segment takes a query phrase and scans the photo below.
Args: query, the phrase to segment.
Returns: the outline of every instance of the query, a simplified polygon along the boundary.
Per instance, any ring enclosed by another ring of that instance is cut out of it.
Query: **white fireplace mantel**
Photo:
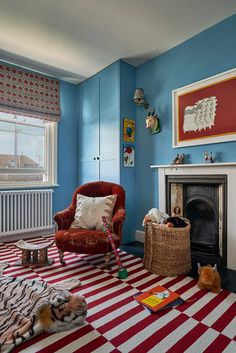
[[[150,168],[158,170],[158,174],[159,208],[162,211],[166,211],[166,175],[180,175],[184,176],[193,175],[227,175],[227,267],[233,270],[236,270],[236,225],[235,221],[236,215],[236,162],[225,162],[227,163],[191,164],[169,165],[151,165]]]
[[[151,165],[150,168],[159,168],[157,169],[164,168],[178,169],[183,168],[215,168],[219,167],[221,168],[225,168],[229,167],[236,166],[236,162],[223,162],[221,163],[210,163],[192,164],[181,164],[163,165]]]

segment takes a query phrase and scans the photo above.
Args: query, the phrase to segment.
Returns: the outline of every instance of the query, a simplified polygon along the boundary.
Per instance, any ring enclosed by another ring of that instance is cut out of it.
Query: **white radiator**
[[[0,191],[0,236],[24,233],[33,231],[37,231],[49,229],[53,228],[52,217],[52,198],[53,190],[49,189],[45,189],[43,190],[34,190]]]

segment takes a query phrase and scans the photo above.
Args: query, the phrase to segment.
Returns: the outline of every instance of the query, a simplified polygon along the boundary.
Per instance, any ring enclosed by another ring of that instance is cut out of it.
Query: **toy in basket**
[[[117,263],[119,267],[118,274],[118,278],[123,279],[127,278],[128,276],[128,274],[127,269],[123,267],[117,250],[115,244],[113,237],[112,229],[110,224],[108,224],[108,223],[105,216],[104,217],[103,215],[102,220],[105,232],[106,231],[109,238],[110,243],[116,258]]]

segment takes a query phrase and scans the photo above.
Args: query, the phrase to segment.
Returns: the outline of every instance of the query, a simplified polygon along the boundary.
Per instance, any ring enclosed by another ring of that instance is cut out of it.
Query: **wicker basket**
[[[171,228],[159,225],[160,224],[149,222],[146,226],[144,252],[144,267],[153,273],[166,276],[176,276],[187,273],[191,270],[190,236],[190,223],[187,219],[183,219],[189,224],[183,228]]]

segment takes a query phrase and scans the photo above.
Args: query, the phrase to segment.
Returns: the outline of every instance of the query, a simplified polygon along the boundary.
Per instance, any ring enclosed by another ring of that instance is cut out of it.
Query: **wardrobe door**
[[[80,146],[81,152],[80,150],[81,171],[80,169],[81,183],[83,184],[87,182],[99,180],[99,76],[95,76],[85,81],[81,86],[81,109],[80,132]]]
[[[116,64],[107,68],[107,69],[100,73],[100,180],[115,182],[119,183],[120,178],[119,173],[120,168],[119,165],[119,131],[120,127],[119,120],[119,96],[118,65]]]

